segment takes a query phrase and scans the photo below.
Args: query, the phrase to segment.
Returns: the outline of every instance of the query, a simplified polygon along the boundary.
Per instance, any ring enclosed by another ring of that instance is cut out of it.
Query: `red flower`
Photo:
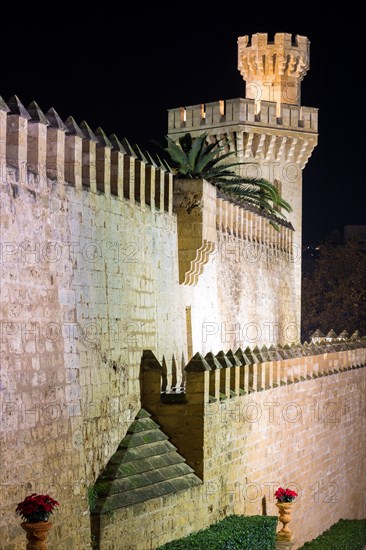
[[[20,515],[26,522],[31,522],[35,523],[43,521],[48,521],[49,517],[53,512],[54,506],[60,506],[58,502],[48,495],[37,495],[36,493],[32,493],[32,494],[26,497],[22,502],[18,503],[16,510],[16,514]]]
[[[278,488],[274,494],[275,498],[280,502],[292,502],[296,496],[298,496],[296,492],[291,490],[287,488],[285,489],[281,487],[279,488]]]

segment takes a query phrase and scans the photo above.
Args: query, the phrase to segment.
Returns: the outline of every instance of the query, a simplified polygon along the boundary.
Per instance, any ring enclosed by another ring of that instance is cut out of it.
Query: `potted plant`
[[[53,526],[49,519],[55,508],[59,503],[47,494],[45,495],[33,493],[25,498],[22,502],[18,503],[16,510],[16,514],[22,517],[23,521],[20,526],[27,532],[27,550],[47,550],[47,545],[46,541],[49,529]]]
[[[276,536],[276,540],[281,541],[293,541],[293,534],[288,527],[288,523],[292,520],[291,513],[292,503],[294,499],[298,496],[296,492],[286,488],[286,489],[280,487],[275,491],[274,495],[277,500],[276,505],[279,510],[279,520],[283,525],[282,529],[278,532]]]

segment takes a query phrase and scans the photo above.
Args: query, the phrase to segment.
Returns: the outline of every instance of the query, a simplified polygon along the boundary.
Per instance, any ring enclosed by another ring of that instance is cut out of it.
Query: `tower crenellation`
[[[271,42],[266,33],[257,33],[250,37],[246,35],[238,38],[238,68],[246,83],[245,97],[206,103],[169,110],[168,118],[169,136],[175,140],[187,132],[195,136],[206,132],[210,140],[222,141],[240,165],[237,169],[240,175],[247,177],[261,177],[270,181],[280,190],[282,197],[290,203],[293,211],[286,216],[294,229],[292,237],[292,255],[297,258],[288,273],[292,295],[292,312],[288,312],[288,318],[294,318],[300,327],[301,293],[302,196],[302,172],[308,161],[317,142],[318,120],[318,108],[301,106],[300,97],[301,82],[309,69],[310,43],[308,37],[277,32]]]
[[[300,84],[309,69],[310,40],[304,36],[296,35],[294,43],[292,39],[292,35],[288,33],[276,33],[273,42],[268,41],[268,35],[264,33],[258,33],[253,35],[251,39],[246,35],[238,38],[238,68],[246,83],[246,97],[258,101],[264,100],[274,101],[279,105],[283,103],[289,104],[300,105]]]
[[[184,131],[195,133],[201,133],[207,129],[228,127],[228,132],[234,124],[255,124],[261,126],[271,127],[281,130],[294,130],[299,132],[316,134],[318,129],[318,108],[300,106],[282,103],[278,111],[275,101],[261,101],[258,107],[253,99],[236,98],[224,100],[190,106],[174,108],[169,110],[168,127],[170,135]]]

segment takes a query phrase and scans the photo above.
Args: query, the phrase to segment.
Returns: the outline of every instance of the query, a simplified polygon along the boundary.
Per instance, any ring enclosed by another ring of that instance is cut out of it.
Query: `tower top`
[[[292,35],[288,33],[275,33],[274,42],[269,42],[267,33],[257,33],[252,36],[251,43],[248,34],[238,38],[238,68],[246,83],[246,98],[258,101],[264,100],[276,102],[278,107],[282,103],[300,105],[300,84],[309,69],[310,42],[306,36],[296,35],[294,44],[292,40]]]

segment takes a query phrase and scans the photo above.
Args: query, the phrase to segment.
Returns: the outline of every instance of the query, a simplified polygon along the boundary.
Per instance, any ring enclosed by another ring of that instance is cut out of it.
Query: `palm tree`
[[[285,220],[285,215],[281,212],[281,208],[287,212],[293,211],[290,204],[282,198],[278,189],[266,179],[260,178],[249,178],[238,175],[233,168],[246,163],[240,162],[226,162],[229,158],[235,155],[235,151],[224,152],[227,144],[219,140],[213,143],[207,143],[207,133],[194,137],[187,133],[180,137],[177,143],[167,136],[168,145],[164,150],[169,157],[168,165],[173,174],[182,178],[204,178],[219,189],[223,193],[238,202],[253,206],[269,216],[271,225],[278,230],[276,221]]]

